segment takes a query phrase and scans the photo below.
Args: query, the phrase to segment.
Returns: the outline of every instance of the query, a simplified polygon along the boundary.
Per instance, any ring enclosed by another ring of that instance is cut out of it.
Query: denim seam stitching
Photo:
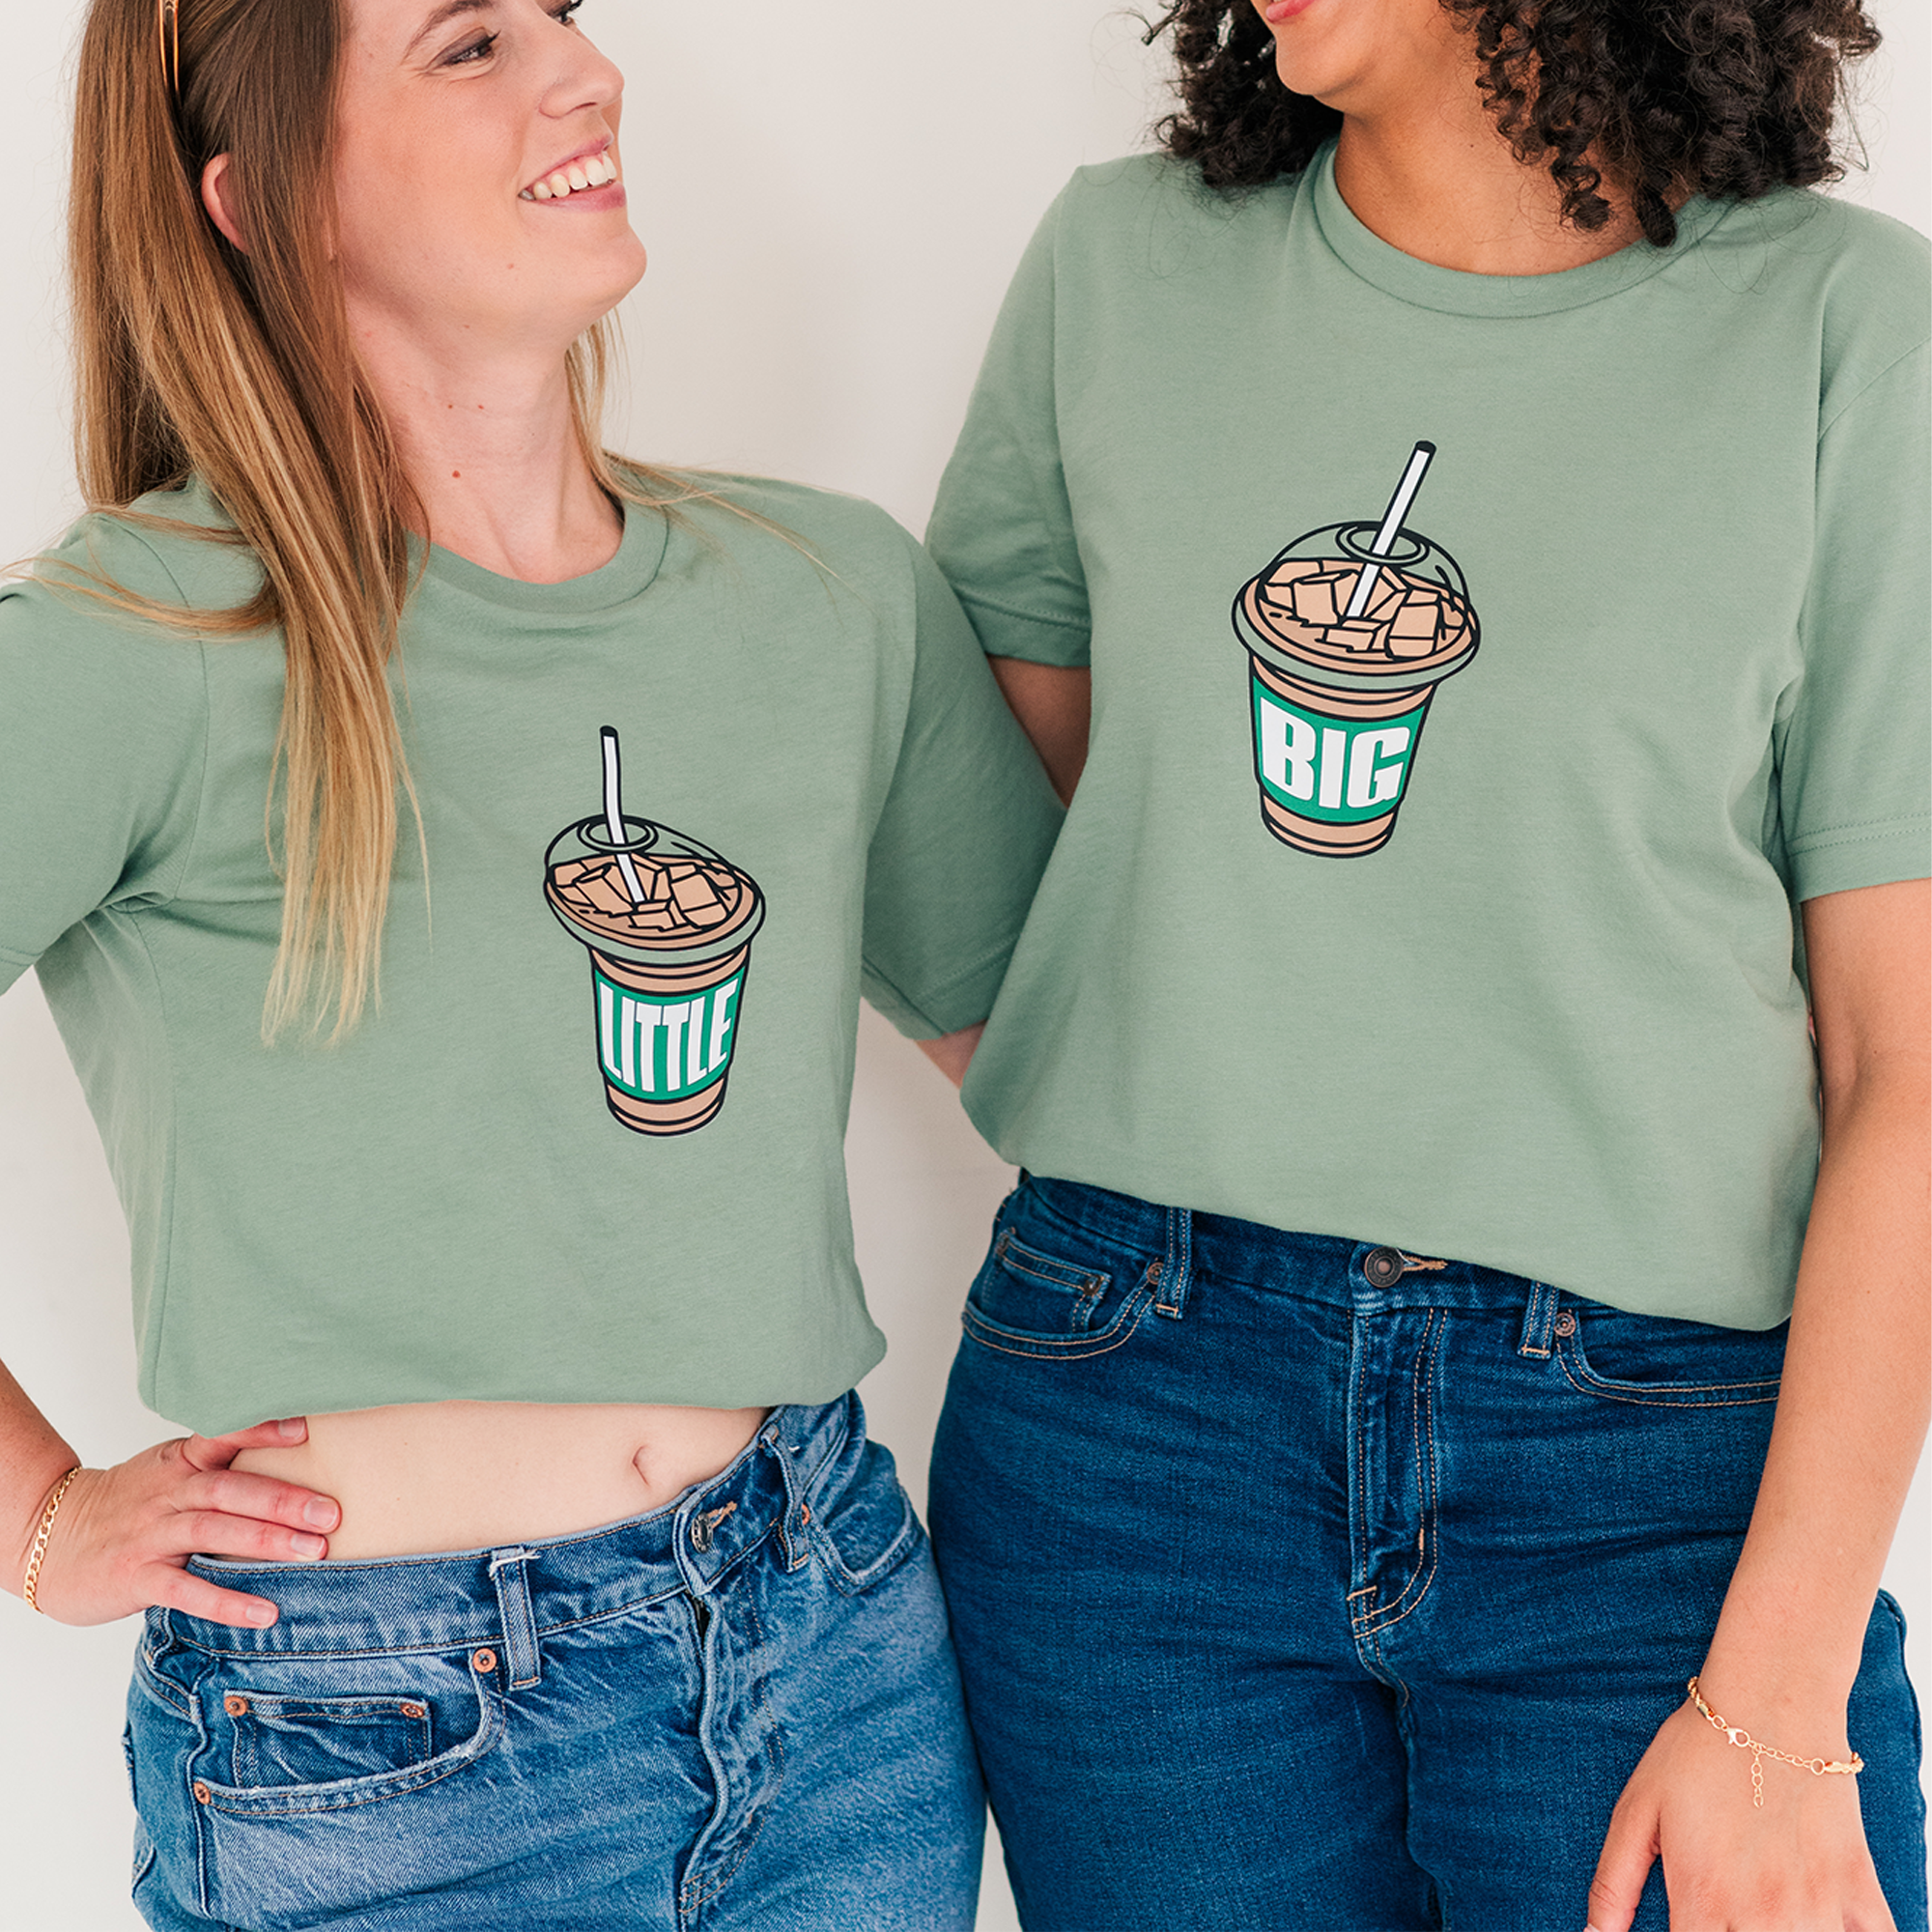
[[[1169,1211],[1166,1254],[1159,1273],[1150,1273],[1150,1282],[1161,1291],[1154,1304],[1155,1312],[1173,1320],[1182,1319],[1185,1301],[1193,1278],[1192,1238],[1192,1209],[1177,1208]]]
[[[1531,1308],[1526,1312],[1525,1332],[1518,1351],[1520,1355],[1547,1361],[1551,1353],[1551,1328],[1554,1313],[1555,1291],[1542,1282],[1531,1282]]]
[[[1608,1386],[1578,1380],[1564,1364],[1565,1376],[1578,1391],[1602,1399],[1619,1402],[1632,1406],[1681,1407],[1718,1407],[1761,1406],[1776,1402],[1776,1395],[1769,1395],[1723,1401],[1701,1401],[1639,1396],[1621,1393]]]
[[[1009,1348],[991,1338],[982,1318],[975,1317],[969,1306],[963,1318],[964,1325],[977,1342],[993,1350],[1021,1358],[1084,1359],[1121,1348],[1137,1331],[1151,1302],[1145,1296],[1137,1304],[1129,1302],[1114,1325],[1094,1337],[1062,1343],[1046,1339],[1030,1342],[1025,1348]],[[1022,1340],[1016,1331],[995,1328],[993,1332]]]
[[[1571,1350],[1559,1346],[1556,1358],[1570,1383],[1580,1392],[1637,1406],[1719,1407],[1756,1406],[1776,1401],[1782,1378],[1725,1383],[1662,1385],[1650,1395],[1634,1392],[1640,1385],[1621,1385],[1602,1380],[1584,1367],[1579,1379]],[[1703,1396],[1722,1391],[1762,1389],[1770,1392],[1719,1401],[1702,1400]]]
[[[150,1690],[157,1700],[181,1718],[188,1719],[194,1716],[194,1705],[191,1696],[163,1676],[156,1664],[154,1653],[142,1646],[138,1653],[139,1667],[137,1674],[144,1690]]]
[[[1399,1597],[1383,1611],[1363,1612],[1364,1627],[1373,1624],[1378,1662],[1382,1657],[1380,1640],[1384,1632],[1415,1610],[1430,1591],[1436,1566],[1437,1539],[1434,1533],[1437,1516],[1433,1394],[1435,1360],[1442,1335],[1446,1333],[1447,1317],[1442,1311],[1431,1310],[1428,1326],[1435,1334],[1417,1359],[1418,1381],[1426,1359],[1429,1378],[1419,1387],[1412,1381],[1412,1437],[1419,1474],[1426,1465],[1428,1472],[1428,1501],[1421,1513],[1422,1561]],[[1427,1464],[1423,1460],[1418,1411],[1426,1411],[1429,1417]],[[1406,1601],[1414,1591],[1414,1602]]]
[[[1367,1462],[1363,1411],[1363,1384],[1366,1350],[1357,1346],[1355,1351],[1354,1376],[1354,1430],[1356,1452],[1356,1484],[1362,1549],[1365,1557],[1369,1517],[1368,1508]],[[1357,1595],[1379,1593],[1372,1577],[1350,1596],[1350,1603]],[[1373,1615],[1372,1604],[1362,1614],[1364,1619]],[[1359,1330],[1362,1319],[1357,1316],[1352,1330]]]
[[[487,1625],[466,1635],[405,1645],[382,1645],[345,1649],[216,1649],[186,1635],[179,1635],[175,1641],[209,1658],[242,1660],[252,1658],[278,1661],[304,1659],[340,1662],[360,1658],[403,1658],[469,1648],[492,1635],[494,1627]],[[573,1618],[534,1624],[538,1638],[573,1631],[656,1605],[686,1593],[682,1580],[666,1589]],[[712,1580],[719,1581],[769,1540],[777,1525],[775,1520],[733,1555],[729,1564]],[[173,1705],[180,1715],[189,1715],[186,1706]],[[150,1669],[157,1683],[168,1682]],[[822,1462],[813,1472],[814,1476],[824,1469]]]
[[[995,1258],[1011,1270],[1049,1287],[1079,1290],[1091,1293],[1104,1290],[1112,1278],[1108,1272],[1077,1269],[1073,1264],[1061,1263],[1029,1248],[1007,1231],[1002,1234],[995,1249]],[[1066,1270],[1065,1278],[1044,1273],[1026,1264],[1028,1260]],[[1027,1257],[1027,1261],[1016,1260],[1014,1250]]]
[[[761,1676],[754,1693],[754,1702],[761,1707],[771,1727],[768,1734],[777,1764],[772,1785],[765,1795],[766,1803],[753,1810],[749,1834],[726,1868],[689,1899],[681,1894],[691,1890],[691,1881],[680,1890],[679,1909],[680,1917],[704,1905],[719,1895],[744,1863],[757,1841],[785,1774],[785,1755],[782,1735],[766,1694],[765,1682]],[[753,1604],[748,1595],[744,1608],[758,1649],[765,1647],[765,1634]]]
[[[190,1785],[196,1779],[196,1761],[213,1750],[213,1740],[202,1714],[201,1688],[215,1671],[215,1659],[213,1653],[203,1653],[206,1661],[196,1673],[191,1686],[181,1687],[189,1702],[183,1718],[193,1729],[195,1741],[183,1766]],[[197,1909],[205,1916],[213,1916],[211,1831],[204,1807],[197,1804],[192,1806],[194,1883]],[[182,1641],[175,1635],[171,1612],[161,1612],[167,1622],[170,1641]]]
[[[650,1598],[633,1601],[611,1609],[594,1612],[558,1623],[538,1625],[537,1634],[540,1641],[547,1636],[579,1630],[644,1608],[649,1608],[687,1594],[682,1581],[678,1585]],[[758,1541],[763,1542],[770,1533],[769,1526]],[[744,1554],[757,1547],[753,1544]]]
[[[867,1595],[901,1567],[917,1549],[921,1527],[909,1494],[900,1484],[903,1512],[901,1525],[884,1550],[863,1573],[854,1571],[838,1548],[837,1544],[816,1519],[808,1526],[807,1541],[810,1547],[818,1550],[826,1564],[830,1581],[844,1596],[856,1598]]]
[[[376,1775],[375,1781],[387,1787],[337,1802],[292,1804],[266,1794],[260,1796],[233,1787],[212,1786],[210,1801],[203,1808],[232,1816],[265,1818],[299,1816],[353,1809],[371,1804],[412,1795],[474,1764],[496,1747],[505,1728],[504,1702],[479,1681],[478,1688],[485,1719],[475,1734],[462,1745],[407,1772]],[[244,1801],[240,1804],[218,1802],[226,1795]],[[435,1765],[442,1766],[431,1776],[417,1776]]]

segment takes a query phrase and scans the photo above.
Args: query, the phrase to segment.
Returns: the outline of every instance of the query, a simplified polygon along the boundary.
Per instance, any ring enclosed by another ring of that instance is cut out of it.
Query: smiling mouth
[[[609,154],[598,154],[572,160],[521,190],[519,198],[528,201],[563,200],[571,195],[610,185],[619,179],[617,168]]]

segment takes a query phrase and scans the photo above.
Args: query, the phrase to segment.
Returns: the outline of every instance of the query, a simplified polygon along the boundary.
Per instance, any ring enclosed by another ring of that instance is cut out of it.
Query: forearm
[[[1085,667],[1065,668],[993,656],[988,662],[1005,698],[1036,750],[1063,804],[1070,804],[1088,754],[1092,698],[1092,675]]]
[[[916,1041],[919,1048],[956,1088],[961,1084],[985,1027],[982,1023],[932,1039]]]
[[[80,1460],[25,1393],[4,1365],[0,1362],[0,1585],[16,1595],[20,1592],[28,1556],[47,1496],[63,1475]]]
[[[1776,1418],[1752,1520],[1704,1669],[1713,1699],[1732,1721],[1768,1734],[1776,1716],[1838,1722],[1859,1665],[1865,1626],[1927,1425],[1932,1339],[1928,1324],[1927,1099],[1923,1071],[1908,1062],[1873,1067],[1856,1088],[1828,1106],[1825,1151],[1800,1269]],[[1836,1747],[1832,1737],[1802,1736],[1786,1747],[1809,1754]]]

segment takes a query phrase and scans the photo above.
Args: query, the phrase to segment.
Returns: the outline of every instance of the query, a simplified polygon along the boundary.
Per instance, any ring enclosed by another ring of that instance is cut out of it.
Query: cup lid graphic
[[[1435,450],[1433,443],[1417,442],[1381,520],[1337,523],[1310,531],[1284,548],[1236,596],[1232,615],[1237,638],[1256,657],[1308,685],[1366,693],[1436,682],[1463,668],[1477,651],[1479,624],[1461,567],[1444,549],[1402,524]]]
[[[696,965],[745,948],[763,922],[764,902],[754,880],[707,845],[660,823],[623,811],[616,732],[607,725],[602,732],[604,759],[604,811],[567,826],[553,841],[545,857],[545,896],[554,914],[574,938],[607,956],[651,965]]]

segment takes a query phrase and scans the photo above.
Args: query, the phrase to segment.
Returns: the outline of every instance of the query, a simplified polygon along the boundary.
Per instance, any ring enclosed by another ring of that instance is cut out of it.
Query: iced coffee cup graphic
[[[697,840],[622,810],[618,733],[603,728],[605,810],[565,828],[545,854],[545,897],[559,923],[589,952],[597,1057],[610,1111],[626,1127],[654,1137],[685,1134],[706,1125],[723,1106],[743,1004],[752,944],[765,913],[762,894],[750,876]]]
[[[1296,539],[1242,588],[1234,604],[1233,628],[1249,654],[1255,765],[1264,822],[1274,837],[1299,851],[1333,857],[1364,856],[1382,847],[1393,833],[1429,707],[1440,682],[1468,666],[1477,649],[1479,625],[1463,574],[1452,555],[1403,524],[1435,450],[1432,443],[1417,442],[1381,520],[1328,525]]]

